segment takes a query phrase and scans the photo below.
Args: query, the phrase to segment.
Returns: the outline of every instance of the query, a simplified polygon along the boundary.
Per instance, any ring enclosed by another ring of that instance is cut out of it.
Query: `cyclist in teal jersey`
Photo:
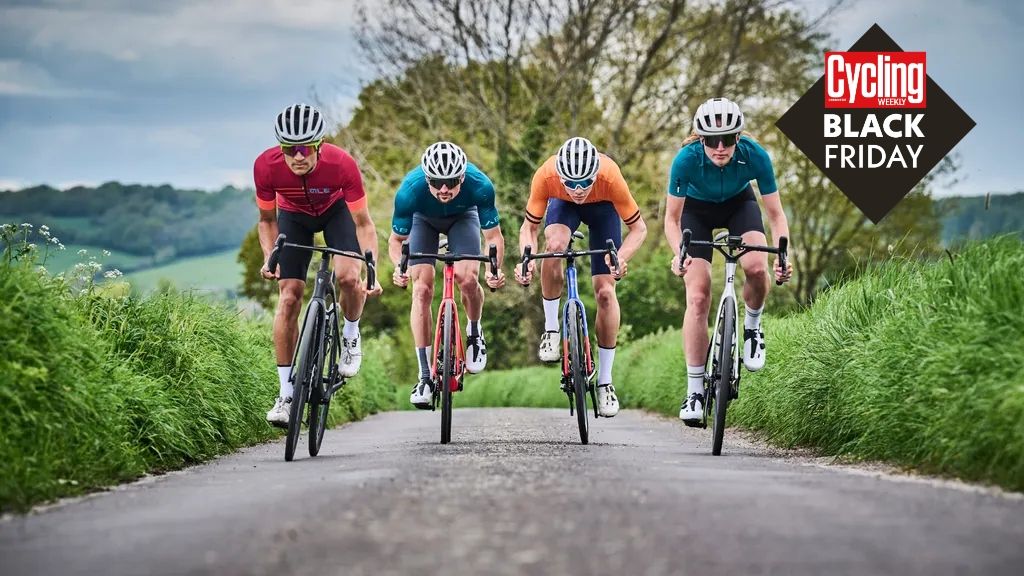
[[[389,241],[389,255],[395,266],[393,284],[404,288],[412,278],[413,294],[410,318],[419,367],[419,380],[413,387],[409,402],[420,409],[432,408],[432,385],[429,361],[432,355],[429,346],[433,338],[431,313],[435,276],[433,259],[411,259],[407,275],[401,275],[399,268],[402,244],[408,238],[411,253],[436,253],[439,247],[439,234],[447,234],[449,253],[481,255],[480,236],[482,231],[485,242],[497,245],[497,261],[502,263],[504,246],[492,182],[482,171],[468,161],[464,151],[455,144],[441,141],[431,145],[422,156],[421,164],[406,175],[395,196],[391,235]],[[478,281],[480,262],[462,261],[455,264],[455,277],[467,315],[466,370],[471,373],[483,371],[487,360],[487,351],[480,324],[484,295]],[[495,289],[504,285],[505,278],[499,267],[498,276],[492,276],[488,267],[485,278],[488,286]]]
[[[756,179],[774,237],[789,236],[788,221],[782,206],[770,158],[765,150],[752,138],[743,132],[744,118],[738,105],[724,98],[712,98],[699,107],[694,118],[694,132],[686,141],[673,162],[669,180],[664,228],[666,237],[675,255],[671,264],[672,272],[684,278],[686,294],[686,308],[683,325],[683,340],[687,364],[688,390],[678,415],[687,425],[700,426],[703,410],[703,385],[705,355],[708,345],[708,318],[710,298],[712,249],[706,246],[689,248],[686,260],[680,263],[679,252],[683,229],[691,229],[693,240],[712,241],[714,228],[728,228],[730,235],[741,236],[746,244],[763,245],[767,243],[759,206],[750,182]],[[760,370],[765,364],[766,349],[761,317],[769,286],[767,255],[762,252],[749,252],[739,260],[744,273],[743,298],[745,305],[743,364],[750,371]],[[777,281],[787,281],[793,272],[791,262],[784,271],[776,260],[773,273]]]

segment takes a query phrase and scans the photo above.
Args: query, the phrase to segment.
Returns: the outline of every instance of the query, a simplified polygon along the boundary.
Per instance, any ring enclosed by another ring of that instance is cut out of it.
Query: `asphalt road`
[[[1024,498],[820,465],[813,459],[780,455],[728,432],[723,457],[709,456],[710,431],[689,430],[672,420],[629,411],[592,425],[590,446],[581,446],[568,410],[470,409],[455,411],[452,445],[439,445],[439,413],[422,412],[386,413],[328,432],[321,456],[284,463],[282,442],[256,446],[214,462],[0,521],[0,574],[307,574],[382,575],[399,574],[613,574],[632,575],[691,574],[1021,574],[1024,569]]]

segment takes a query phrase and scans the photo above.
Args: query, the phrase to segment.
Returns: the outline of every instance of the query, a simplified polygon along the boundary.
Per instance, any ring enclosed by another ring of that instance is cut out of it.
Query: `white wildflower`
[[[105,278],[109,279],[113,279],[122,277],[123,273],[119,270],[115,268],[107,271],[104,274]]]
[[[111,252],[107,250],[103,250],[101,254],[105,257],[107,257],[111,256]]]
[[[76,253],[80,256],[84,256],[86,255],[88,251],[85,249],[81,249]]]

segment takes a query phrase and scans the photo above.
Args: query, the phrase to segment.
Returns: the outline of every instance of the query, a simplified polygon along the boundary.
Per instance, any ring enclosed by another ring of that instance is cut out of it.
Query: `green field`
[[[59,251],[52,246],[46,258],[45,268],[52,273],[66,272],[79,263],[87,262],[91,257],[96,259],[103,266],[103,270],[118,269],[123,271],[148,266],[152,261],[151,256],[141,256],[95,246],[79,245],[66,245],[65,250]],[[103,256],[104,249],[110,252],[110,256]],[[78,254],[80,250],[87,250],[85,255]]]
[[[243,271],[242,265],[236,261],[237,250],[229,250],[213,254],[180,259],[165,265],[138,271],[125,276],[132,286],[141,292],[148,293],[157,288],[161,280],[166,279],[179,289],[193,289],[214,291],[219,293],[236,291],[241,283]]]

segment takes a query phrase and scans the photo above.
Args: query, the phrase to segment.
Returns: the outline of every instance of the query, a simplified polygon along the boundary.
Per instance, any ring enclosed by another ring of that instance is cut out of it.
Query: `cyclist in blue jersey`
[[[412,279],[413,293],[410,319],[419,367],[419,380],[413,387],[409,401],[418,408],[431,409],[432,389],[429,362],[433,328],[431,306],[433,297],[435,272],[433,259],[410,259],[407,275],[402,275],[399,269],[402,243],[408,238],[411,253],[436,253],[439,247],[439,234],[447,234],[449,253],[481,255],[480,235],[482,231],[486,244],[496,244],[498,263],[503,261],[504,246],[492,182],[479,168],[468,162],[464,151],[455,144],[443,141],[430,145],[422,156],[421,164],[406,175],[395,196],[391,235],[389,241],[389,255],[395,266],[393,284],[404,288]],[[468,320],[466,370],[472,374],[484,370],[487,359],[486,345],[480,326],[484,293],[478,281],[480,263],[475,261],[456,262],[454,272]],[[506,283],[500,268],[497,276],[492,276],[488,266],[486,282],[490,288],[499,288]]]
[[[679,251],[683,229],[691,229],[693,240],[712,241],[713,229],[728,228],[730,235],[740,235],[745,243],[763,245],[767,243],[760,209],[750,181],[756,179],[774,237],[789,236],[788,220],[782,206],[769,154],[752,138],[744,132],[744,117],[738,105],[725,98],[714,98],[702,103],[694,117],[694,132],[685,142],[671,166],[664,227],[666,237],[675,254],[671,264],[672,272],[684,278],[686,297],[683,337],[687,366],[688,390],[678,415],[689,426],[699,426],[702,418],[704,364],[708,341],[712,248],[705,246],[694,246],[689,249],[685,261],[679,262]],[[743,364],[750,371],[760,370],[765,364],[766,349],[761,317],[770,283],[766,253],[750,251],[739,260],[745,276],[742,296],[745,304]],[[792,273],[792,263],[783,271],[776,260],[774,267],[775,280],[787,281]]]

